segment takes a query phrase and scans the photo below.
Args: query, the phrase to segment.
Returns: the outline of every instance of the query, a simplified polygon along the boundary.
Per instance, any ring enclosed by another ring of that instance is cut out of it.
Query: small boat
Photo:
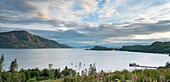
[[[136,63],[130,63],[129,66],[136,66]]]
[[[130,63],[129,66],[140,66],[135,63]]]

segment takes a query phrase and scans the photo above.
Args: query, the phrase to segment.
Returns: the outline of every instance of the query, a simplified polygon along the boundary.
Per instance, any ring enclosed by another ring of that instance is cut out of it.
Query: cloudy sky
[[[34,34],[50,39],[54,40],[60,43],[68,44],[74,47],[78,47],[90,45],[101,45],[111,47],[121,47],[122,45],[145,44],[149,44],[155,41],[170,41],[170,0],[0,0],[0,31],[22,30],[26,30]]]

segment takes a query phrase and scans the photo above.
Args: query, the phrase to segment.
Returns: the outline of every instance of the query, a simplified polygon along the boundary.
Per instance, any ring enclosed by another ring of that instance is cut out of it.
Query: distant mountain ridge
[[[150,45],[144,45],[146,46],[142,45],[138,45],[128,46],[124,46],[119,50],[125,51],[129,51],[142,52],[156,53],[170,53],[170,42],[155,42]]]
[[[11,31],[9,32],[4,32],[0,33],[0,48],[72,48],[72,47],[65,44],[59,44],[58,42],[44,38],[39,36],[33,35],[26,31]]]

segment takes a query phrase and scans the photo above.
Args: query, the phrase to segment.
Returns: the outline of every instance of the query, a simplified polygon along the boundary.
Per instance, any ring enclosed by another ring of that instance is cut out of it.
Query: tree
[[[26,77],[24,73],[25,72],[21,72],[21,74],[22,82],[25,82],[26,81]]]
[[[76,71],[72,69],[68,68],[67,69],[67,65],[64,70],[61,72],[63,76],[75,76],[76,75]]]
[[[12,80],[11,82],[22,82],[22,78],[21,73],[12,73],[11,81]]]
[[[26,80],[26,70],[23,69],[23,68],[18,72],[21,74],[21,78],[22,78],[21,82],[25,82]]]
[[[24,72],[26,77],[26,81],[27,80],[31,78],[31,70],[29,69]]]
[[[80,61],[79,63],[79,67],[78,71],[80,72],[80,70],[82,67],[82,65]]]
[[[10,72],[12,72],[12,73],[17,71],[18,67],[17,60],[15,57],[15,60],[11,62],[10,68]]]
[[[42,72],[41,76],[48,77],[49,77],[49,70],[47,69],[43,69]]]
[[[52,69],[53,64],[49,64],[49,69]]]
[[[60,69],[55,69],[54,74],[55,74],[55,78],[60,78],[61,74],[60,73]]]
[[[2,77],[3,78],[3,82],[12,82],[12,73],[10,72],[3,72]]]
[[[170,63],[168,61],[165,66],[166,68],[170,68]]]
[[[0,59],[0,82],[2,82],[2,72],[4,64],[3,61],[4,63],[4,56],[3,53]]]
[[[2,54],[0,61],[0,72],[2,72],[2,69],[4,65],[3,62],[4,64],[4,55]]]
[[[36,78],[30,78],[30,79],[25,82],[37,82]]]
[[[93,64],[90,64],[89,71],[88,70],[89,75],[91,75],[95,73],[96,73],[96,68],[95,64],[91,65]]]

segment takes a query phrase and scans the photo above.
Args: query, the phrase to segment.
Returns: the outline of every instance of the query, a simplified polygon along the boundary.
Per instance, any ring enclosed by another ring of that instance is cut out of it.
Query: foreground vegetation
[[[41,70],[39,68],[29,69],[22,69],[18,71],[17,68],[18,68],[17,59],[16,59],[13,61],[12,61],[8,71],[3,70],[4,61],[4,57],[2,54],[0,61],[0,82],[38,82],[36,81],[45,82],[169,82],[170,78],[170,64],[168,61],[165,66],[166,67],[161,67],[157,69],[149,69],[139,70],[127,71],[129,70],[118,71],[107,73],[106,73],[102,71],[99,73],[96,72],[96,68],[95,64],[90,64],[88,71],[87,69],[81,71],[81,76],[79,72],[75,72],[77,71],[72,69],[66,66],[65,69],[62,70],[58,69],[52,69],[52,64],[49,64],[49,69],[45,69]]]

